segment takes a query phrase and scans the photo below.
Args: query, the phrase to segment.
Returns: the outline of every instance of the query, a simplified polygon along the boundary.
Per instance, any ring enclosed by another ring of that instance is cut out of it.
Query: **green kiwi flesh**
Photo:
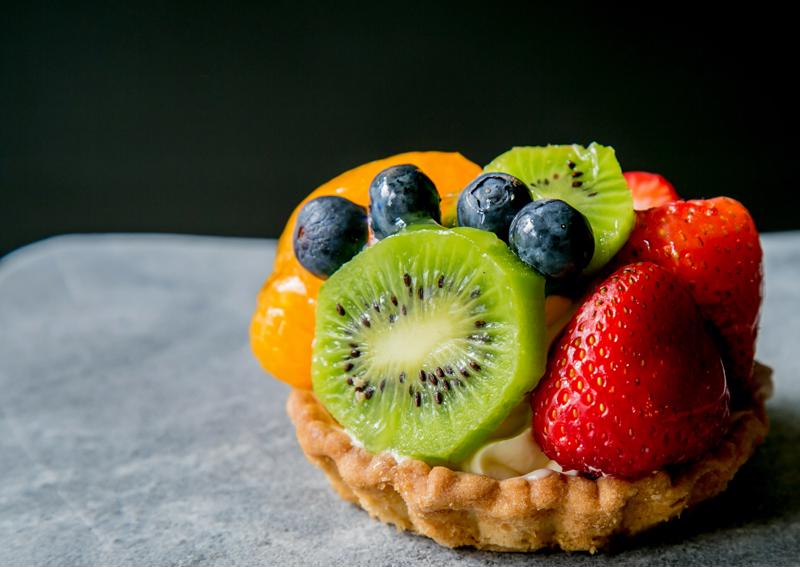
[[[515,147],[497,157],[485,167],[486,171],[504,172],[516,176],[528,185],[533,199],[561,199],[580,211],[589,220],[595,239],[595,252],[585,272],[590,273],[595,272],[610,260],[627,240],[635,222],[635,218],[631,193],[623,176],[613,148],[593,143],[586,147],[575,145],[559,145]]]
[[[539,380],[545,367],[544,279],[525,266],[494,234],[469,228],[446,229],[427,227],[405,230],[366,249],[332,275],[323,285],[318,298],[312,368],[313,388],[319,400],[343,427],[373,453],[387,450],[436,464],[459,463],[487,438]]]

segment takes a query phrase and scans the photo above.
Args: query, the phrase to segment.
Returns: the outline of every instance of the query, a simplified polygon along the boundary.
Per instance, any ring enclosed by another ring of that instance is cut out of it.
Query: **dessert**
[[[458,154],[422,152],[404,154],[355,168],[317,189],[296,209],[279,241],[274,270],[260,293],[250,329],[253,352],[268,372],[293,386],[287,407],[306,457],[324,471],[339,494],[383,521],[426,535],[444,545],[522,551],[551,547],[593,551],[679,515],[683,510],[720,492],[767,434],[764,401],[770,392],[770,371],[753,360],[761,296],[761,248],[753,221],[743,205],[727,197],[683,202],[665,178],[644,172],[623,173],[612,148],[593,144],[512,148],[482,169]]]

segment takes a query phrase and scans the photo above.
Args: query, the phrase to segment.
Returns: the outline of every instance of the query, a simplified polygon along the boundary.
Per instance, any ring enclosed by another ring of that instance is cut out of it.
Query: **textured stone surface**
[[[264,375],[249,353],[246,330],[257,290],[271,267],[274,243],[265,241],[163,236],[71,236],[46,241],[20,251],[0,262],[0,564],[133,564],[440,565],[458,559],[461,565],[584,564],[598,565],[795,564],[800,562],[800,373],[796,342],[800,334],[800,233],[765,235],[767,292],[758,357],[775,368],[776,396],[769,404],[773,429],[766,443],[721,497],[613,553],[596,556],[556,553],[504,555],[470,550],[448,550],[424,538],[397,532],[338,499],[319,472],[303,459],[283,408],[288,388]]]

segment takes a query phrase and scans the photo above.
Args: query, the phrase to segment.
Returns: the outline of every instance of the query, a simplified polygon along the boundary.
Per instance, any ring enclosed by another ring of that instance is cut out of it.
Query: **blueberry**
[[[366,212],[364,208],[344,198],[336,196],[323,196],[307,202],[299,212],[295,226],[293,243],[295,256],[300,264],[315,276],[325,279],[362,250],[368,238],[368,233]]]
[[[405,164],[390,167],[380,172],[373,180],[369,188],[370,204],[370,221],[373,232],[377,239],[382,239],[397,232],[408,225],[432,220],[441,223],[440,198],[434,184],[420,169],[413,165]]]
[[[516,215],[511,224],[509,232],[509,241],[511,249],[527,264],[544,276],[554,279],[565,279],[578,274],[587,266],[594,253],[594,239],[589,222],[580,212],[562,200],[537,200],[527,205]]]
[[[511,175],[503,173],[484,173],[472,181],[460,194],[457,206],[458,225],[471,227],[493,232],[504,241],[508,242],[508,233],[510,225],[516,214],[527,204],[531,202],[530,192],[526,185],[519,179]]]

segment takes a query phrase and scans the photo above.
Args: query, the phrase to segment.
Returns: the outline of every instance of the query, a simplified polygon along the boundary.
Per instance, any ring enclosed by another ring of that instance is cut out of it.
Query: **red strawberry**
[[[677,202],[637,213],[637,223],[628,241],[618,256],[620,265],[634,261],[647,260],[654,262],[678,275],[689,287],[704,316],[715,325],[722,339],[723,354],[728,372],[728,379],[735,391],[751,377],[757,328],[762,297],[762,253],[757,230],[747,209],[738,201],[724,197],[714,199]]]
[[[582,305],[551,352],[546,373],[533,394],[533,429],[536,440],[546,454],[567,469],[633,478],[668,465],[694,459],[702,455],[720,439],[729,414],[729,395],[720,356],[689,291],[677,276],[649,261],[620,268],[601,284]]]
[[[672,184],[661,175],[647,172],[637,171],[632,172],[625,172],[624,176],[632,193],[633,199],[633,205],[635,210],[644,210],[671,202],[676,201],[680,199]]]

